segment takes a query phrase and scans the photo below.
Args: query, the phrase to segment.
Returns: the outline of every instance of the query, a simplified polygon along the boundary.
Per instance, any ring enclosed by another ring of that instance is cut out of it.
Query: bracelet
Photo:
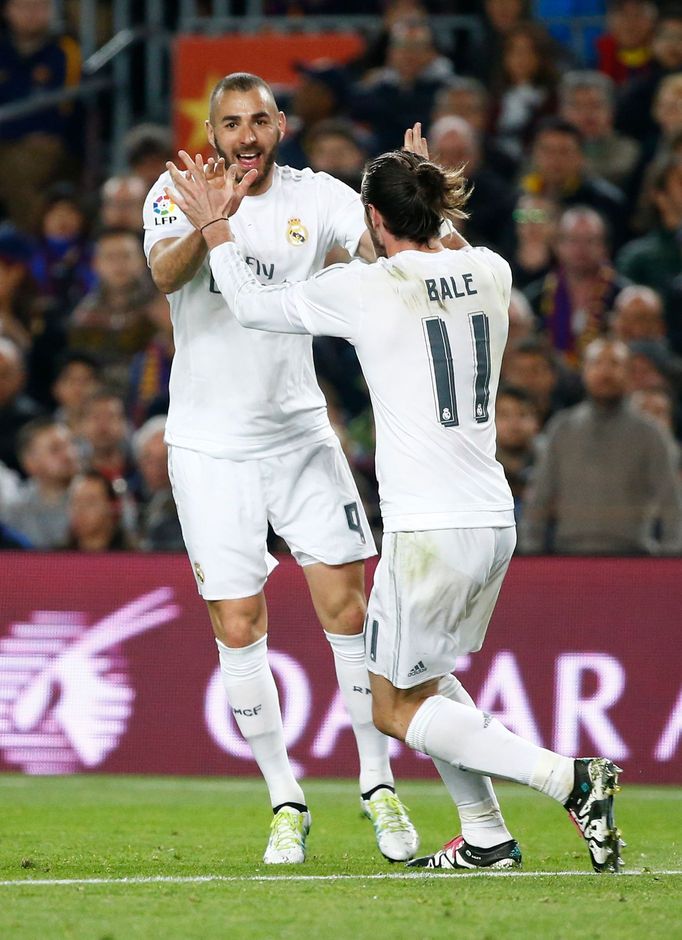
[[[222,217],[215,219],[204,225],[199,229],[200,233],[207,227],[218,222],[219,221],[228,221],[228,217]]]

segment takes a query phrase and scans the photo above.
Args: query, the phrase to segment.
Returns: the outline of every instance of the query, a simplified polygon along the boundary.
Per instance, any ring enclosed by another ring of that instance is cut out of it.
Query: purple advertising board
[[[123,554],[90,556],[63,554],[3,553],[0,559],[0,770],[33,774],[78,772],[247,775],[257,771],[226,705],[207,615],[185,556]],[[482,651],[459,660],[457,674],[480,706],[529,739],[569,755],[607,754],[624,767],[627,782],[682,783],[682,644],[679,633],[682,610],[682,561],[674,559],[612,559],[520,558],[513,561]],[[355,776],[358,762],[347,715],[338,693],[331,653],[316,620],[300,570],[292,560],[284,557],[268,583],[271,664],[280,690],[287,743],[298,773],[309,776]],[[397,775],[407,777],[435,776],[430,761],[393,741],[393,764]]]

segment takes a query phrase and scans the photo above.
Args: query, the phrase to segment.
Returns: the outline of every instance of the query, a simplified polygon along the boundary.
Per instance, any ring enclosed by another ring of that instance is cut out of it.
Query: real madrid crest
[[[308,239],[309,235],[307,228],[302,223],[300,219],[293,217],[288,220],[287,225],[287,239],[290,244],[294,246],[299,246],[305,244]]]

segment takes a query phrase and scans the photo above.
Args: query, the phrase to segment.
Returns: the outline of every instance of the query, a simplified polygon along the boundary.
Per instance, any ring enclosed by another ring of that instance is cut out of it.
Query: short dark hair
[[[85,350],[76,349],[72,349],[64,352],[56,359],[54,369],[54,375],[56,380],[71,364],[81,364],[86,366],[96,373],[100,367],[100,363],[97,357]]]
[[[518,386],[510,385],[501,385],[498,390],[497,397],[498,402],[503,397],[511,398],[518,403],[526,406],[537,413],[537,406],[534,398],[527,390]]]
[[[351,122],[337,118],[318,120],[304,138],[304,150],[308,151],[323,137],[340,137],[353,145],[362,153],[366,152],[366,148],[359,134]]]
[[[470,191],[461,170],[447,170],[409,151],[392,151],[380,155],[368,164],[362,182],[361,195],[364,206],[373,205],[382,216],[389,231],[396,237],[424,244],[439,235],[442,220],[468,217],[464,210]]]
[[[133,237],[138,243],[143,244],[139,234],[131,229],[121,226],[109,226],[99,229],[95,237],[95,243],[98,244],[106,239],[120,237]]]
[[[583,137],[579,129],[569,122],[559,117],[550,116],[545,118],[539,122],[533,135],[533,144],[535,144],[540,136],[546,133],[557,133],[567,135],[574,138],[581,150],[583,149],[584,143]]]
[[[16,450],[19,457],[23,457],[34,441],[42,432],[56,426],[63,426],[60,422],[56,421],[52,416],[40,416],[35,418],[23,425],[17,434],[16,441]]]
[[[149,123],[145,123],[133,127],[124,137],[123,145],[128,166],[134,167],[149,156],[156,156],[171,160],[174,154],[172,143],[172,136],[169,130],[163,126]]]
[[[92,392],[85,401],[84,406],[84,411],[89,410],[91,406],[99,402],[115,400],[119,402],[125,412],[125,401],[123,396],[115,390],[109,387],[101,387]]]
[[[521,340],[511,347],[511,351],[516,354],[536,356],[542,358],[555,372],[559,370],[556,355],[545,339],[541,337],[528,337]]]
[[[213,121],[213,113],[216,102],[222,94],[234,91],[246,92],[256,88],[266,92],[267,95],[272,98],[273,103],[277,106],[271,86],[261,77],[251,73],[243,72],[235,72],[223,77],[214,87],[211,93],[209,101],[209,120]]]

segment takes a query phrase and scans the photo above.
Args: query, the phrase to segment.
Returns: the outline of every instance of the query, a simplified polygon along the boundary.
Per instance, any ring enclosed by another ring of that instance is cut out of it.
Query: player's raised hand
[[[168,193],[199,231],[213,221],[227,219],[236,212],[241,202],[258,175],[257,170],[250,170],[237,184],[236,177],[238,166],[231,166],[226,172],[222,158],[209,165],[204,163],[202,155],[198,153],[193,161],[186,151],[180,150],[179,156],[185,169],[180,169],[172,162],[166,163],[175,188]]]
[[[405,132],[404,139],[404,149],[417,155],[429,160],[428,144],[426,138],[422,136],[422,126],[420,122],[416,122],[412,128],[408,128]]]
[[[210,186],[219,187],[223,186],[226,170],[225,159],[221,157],[217,159],[213,157],[209,157],[204,166],[204,170],[205,176]]]

